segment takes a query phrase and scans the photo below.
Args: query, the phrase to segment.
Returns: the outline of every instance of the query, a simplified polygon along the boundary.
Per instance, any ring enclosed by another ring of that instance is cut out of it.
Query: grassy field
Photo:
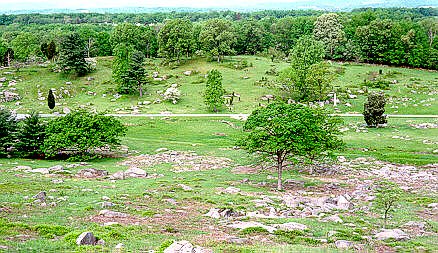
[[[224,63],[208,62],[203,59],[188,60],[185,64],[179,67],[169,67],[161,66],[158,59],[149,61],[147,67],[149,75],[157,71],[159,78],[167,75],[168,80],[158,81],[152,81],[146,88],[147,95],[141,98],[134,95],[124,95],[118,99],[113,99],[117,89],[111,78],[111,58],[98,58],[97,70],[85,77],[78,78],[74,76],[54,73],[47,67],[29,67],[5,76],[10,80],[14,79],[18,81],[15,87],[23,99],[17,107],[13,101],[6,105],[22,113],[27,113],[34,110],[44,113],[50,112],[46,100],[38,100],[40,91],[41,97],[46,98],[49,89],[56,89],[55,95],[67,90],[69,95],[63,94],[63,98],[57,99],[58,106],[54,110],[62,113],[63,107],[75,108],[81,106],[91,109],[113,113],[129,113],[135,111],[143,113],[156,113],[167,111],[174,113],[205,113],[208,109],[204,106],[202,95],[205,85],[205,74],[210,70],[216,68],[223,74],[223,85],[228,93],[234,92],[241,95],[241,102],[236,101],[232,107],[222,112],[249,113],[260,105],[267,102],[260,99],[265,95],[281,95],[278,91],[270,86],[255,83],[265,77],[268,81],[275,83],[278,77],[274,75],[266,74],[267,71],[279,72],[289,65],[284,62],[272,62],[266,58],[251,56],[240,56],[228,59]],[[362,113],[366,93],[361,93],[378,89],[365,87],[362,81],[377,78],[390,82],[396,80],[396,84],[390,84],[388,90],[383,91],[388,95],[387,114],[436,114],[438,104],[436,97],[438,86],[438,72],[432,71],[397,68],[382,66],[332,63],[333,67],[338,74],[334,82],[335,90],[341,102],[335,109],[332,105],[327,106],[329,110],[345,113],[352,112]],[[175,105],[169,102],[156,103],[161,97],[157,92],[163,91],[173,83],[178,84],[182,94],[181,101]],[[233,67],[242,63],[245,60],[250,67],[240,70]],[[188,76],[184,75],[184,71],[192,71],[192,75]],[[151,105],[137,105],[146,101]],[[377,74],[382,69],[382,75]],[[93,80],[88,81],[91,76]]]
[[[436,176],[438,128],[415,128],[421,124],[438,125],[438,119],[389,119],[387,128],[366,129],[362,118],[345,118],[342,128],[346,148],[336,154],[346,158],[347,162],[334,162],[326,165],[328,171],[311,173],[303,164],[289,165],[283,179],[291,181],[282,192],[275,191],[276,174],[270,165],[259,158],[235,147],[244,122],[228,118],[140,118],[128,117],[121,120],[129,128],[122,144],[129,147],[129,153],[120,153],[111,158],[90,161],[85,165],[75,167],[64,161],[17,159],[0,159],[0,247],[0,252],[113,252],[116,244],[123,243],[127,252],[160,252],[160,246],[168,245],[170,240],[185,240],[218,252],[341,252],[335,245],[336,240],[348,240],[355,245],[355,250],[383,252],[402,251],[438,252],[437,236],[438,230],[437,212],[426,207],[437,200]],[[161,75],[173,75],[168,80],[155,82],[147,87],[148,94],[142,98],[125,95],[113,102],[114,85],[111,81],[111,58],[99,58],[97,71],[89,75],[95,79],[87,82],[87,77],[78,78],[50,72],[47,68],[34,66],[3,76],[17,80],[16,90],[23,98],[18,106],[13,102],[5,104],[23,114],[32,111],[49,112],[45,101],[38,100],[38,89],[46,96],[49,88],[67,88],[72,97],[60,99],[55,110],[62,112],[63,107],[75,108],[83,104],[88,109],[129,114],[139,102],[154,101],[161,97],[156,93],[177,82],[184,96],[177,105],[165,102],[138,107],[138,111],[144,113],[158,113],[166,110],[175,113],[207,113],[202,99],[203,77],[208,70],[216,67],[223,73],[225,90],[241,94],[241,102],[237,102],[231,110],[236,113],[249,113],[263,102],[260,98],[267,94],[278,94],[274,89],[253,84],[264,76],[271,80],[277,78],[264,72],[272,68],[280,70],[288,65],[283,62],[272,63],[267,59],[253,56],[235,57],[220,65],[199,60],[192,60],[177,68],[159,66],[159,60],[150,61],[148,72],[158,71]],[[212,208],[227,209],[245,213],[264,210],[256,202],[267,197],[273,201],[269,205],[279,212],[294,209],[284,205],[284,198],[288,196],[308,198],[319,197],[328,198],[363,190],[369,196],[374,185],[384,177],[393,180],[405,189],[389,223],[389,228],[399,228],[408,221],[425,222],[424,234],[411,236],[407,241],[378,241],[371,238],[383,225],[378,211],[368,210],[371,202],[353,198],[354,207],[349,210],[338,210],[317,215],[276,218],[239,217],[215,219],[203,216]],[[397,80],[386,92],[391,99],[386,112],[397,114],[437,114],[438,105],[436,99],[438,72],[391,67],[334,63],[334,68],[343,68],[345,72],[334,82],[342,103],[338,108],[340,112],[360,112],[365,98],[360,83],[382,69],[386,80]],[[103,178],[84,179],[75,175],[83,168],[94,168],[104,170],[111,174],[129,167],[126,163],[144,157],[160,157],[173,151],[183,154],[195,154],[203,159],[199,170],[178,172],[179,163],[160,162],[141,166],[152,177],[115,180]],[[308,226],[308,230],[291,232],[279,231],[271,234],[260,228],[243,230],[233,229],[227,226],[235,220],[260,222],[267,225],[289,222],[297,222]],[[106,243],[102,246],[77,246],[75,240],[83,231],[91,231]],[[109,219],[101,216],[102,202],[108,198],[114,205],[111,210],[126,213],[129,217]],[[23,171],[16,167],[47,168],[62,165],[65,171],[60,174],[42,174]],[[47,206],[36,203],[32,197],[40,191],[47,191]],[[211,170],[207,167],[218,158],[229,159],[226,165]],[[239,70],[228,67],[244,59],[254,66]],[[322,222],[322,218],[333,214],[338,215],[344,222]],[[394,169],[390,175],[377,174],[389,167]],[[239,193],[223,192],[229,187],[239,188]],[[199,71],[189,77],[183,74],[185,70]],[[242,239],[241,243],[230,241],[230,237]],[[355,99],[347,98],[349,93],[357,95]],[[107,221],[119,223],[104,226]],[[192,190],[184,190],[181,185],[188,186]],[[330,105],[329,110],[338,111]]]

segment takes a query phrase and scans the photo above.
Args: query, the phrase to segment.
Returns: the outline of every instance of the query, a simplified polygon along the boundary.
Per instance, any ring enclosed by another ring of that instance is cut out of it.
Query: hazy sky
[[[121,7],[197,7],[233,7],[238,6],[243,7],[247,5],[254,5],[260,3],[269,3],[269,0],[222,0],[218,1],[192,0],[117,0],[0,0],[0,9],[7,10],[30,9],[61,8],[98,8]],[[277,0],[274,2],[304,2],[307,0]]]

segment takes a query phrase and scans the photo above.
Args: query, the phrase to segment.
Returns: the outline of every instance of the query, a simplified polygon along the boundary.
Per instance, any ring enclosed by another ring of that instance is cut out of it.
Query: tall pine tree
[[[78,33],[69,33],[71,34],[64,35],[61,40],[59,47],[59,64],[63,72],[68,73],[74,71],[78,76],[82,76],[89,72],[89,69],[85,60],[86,51],[84,41],[80,37]]]

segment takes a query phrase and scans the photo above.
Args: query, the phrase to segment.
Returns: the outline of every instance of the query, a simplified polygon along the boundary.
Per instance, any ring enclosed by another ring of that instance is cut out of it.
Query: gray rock
[[[106,210],[101,210],[99,213],[99,215],[109,218],[127,218],[129,215],[125,213],[113,211],[108,210],[104,209]]]
[[[40,191],[39,193],[32,197],[39,200],[42,202],[45,202],[46,198],[47,195],[45,191]]]
[[[278,229],[284,230],[287,231],[299,230],[302,231],[308,229],[308,227],[306,225],[298,223],[292,222],[288,222],[288,223],[272,225]]]
[[[59,165],[55,165],[57,166],[53,166],[48,169],[50,173],[56,172],[60,172],[63,171],[63,166]]]
[[[193,189],[189,186],[182,184],[178,184],[179,188],[180,187],[185,191],[192,191]]]
[[[351,204],[345,197],[341,195],[341,196],[338,197],[337,203],[337,207],[338,209],[347,210],[349,209]]]
[[[45,168],[39,168],[31,170],[28,172],[35,173],[48,174],[50,173],[49,169]]]
[[[125,178],[125,172],[123,171],[119,171],[110,176],[111,179],[118,180],[124,180]]]
[[[104,177],[108,175],[108,172],[104,170],[100,170],[92,168],[86,168],[88,169],[83,169],[79,171],[78,170],[77,176],[87,178],[97,178]]]
[[[94,235],[90,232],[84,232],[77,238],[76,243],[78,245],[95,245],[97,241]]]
[[[207,214],[204,214],[204,216],[205,216],[218,219],[221,218],[220,212],[219,214],[220,209],[215,208],[211,208]]]
[[[399,229],[383,229],[383,230],[375,235],[375,237],[377,240],[381,240],[394,239],[398,241],[405,240],[409,239],[409,237],[406,233]]]
[[[239,245],[242,244],[246,244],[249,240],[250,239],[237,237],[231,236],[229,237],[227,237],[226,240],[228,243],[239,244]]]
[[[328,222],[343,223],[343,221],[339,216],[335,214],[336,215],[329,216],[322,219],[323,222]]]
[[[101,208],[110,208],[114,206],[115,206],[115,204],[111,202],[103,201],[101,206],[103,207]]]
[[[241,189],[234,187],[229,187],[227,188],[223,191],[223,192],[231,194],[236,194],[240,192],[241,190]]]
[[[105,245],[106,242],[102,239],[99,239],[96,243],[96,245]]]
[[[15,170],[19,170],[28,171],[32,170],[32,167],[28,166],[17,166],[13,169]]]
[[[142,169],[136,167],[132,167],[125,171],[125,176],[129,177],[138,178],[142,178],[147,176],[147,172]]]
[[[71,111],[68,107],[64,107],[63,109],[63,113],[66,114],[72,113],[71,112]]]
[[[338,240],[335,242],[335,246],[339,249],[347,249],[352,247],[353,245],[354,244],[350,241],[342,240]]]
[[[164,253],[192,253],[194,248],[192,244],[190,242],[186,241],[177,241],[179,242],[175,242],[169,246],[169,247],[164,250]]]

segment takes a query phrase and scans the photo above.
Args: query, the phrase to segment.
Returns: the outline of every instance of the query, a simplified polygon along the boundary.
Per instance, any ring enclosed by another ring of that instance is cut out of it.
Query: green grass
[[[309,229],[304,232],[279,232],[271,235],[260,229],[249,229],[242,231],[225,229],[220,221],[202,217],[211,208],[229,208],[235,211],[259,211],[253,201],[263,195],[270,196],[282,194],[274,191],[276,180],[266,178],[277,173],[273,170],[267,169],[255,174],[233,174],[234,166],[260,163],[260,158],[235,147],[244,122],[227,118],[121,118],[129,130],[121,143],[129,147],[131,154],[155,154],[158,148],[180,151],[193,151],[200,155],[230,158],[232,162],[229,167],[211,171],[173,172],[171,164],[161,164],[145,169],[149,174],[156,173],[165,175],[155,179],[134,178],[118,181],[99,179],[80,179],[73,176],[81,167],[69,169],[73,175],[62,175],[63,184],[55,184],[52,177],[10,170],[15,166],[24,165],[39,168],[71,164],[63,161],[19,159],[0,159],[0,207],[7,211],[0,211],[0,244],[20,252],[63,251],[86,252],[112,249],[119,243],[124,243],[129,251],[161,250],[173,240],[195,241],[207,234],[205,229],[211,226],[223,229],[227,234],[252,240],[253,244],[235,245],[225,242],[207,241],[202,245],[220,252],[337,252],[333,244],[335,238],[366,243],[362,236],[370,235],[381,227],[382,221],[379,217],[367,216],[361,211],[339,214],[345,223],[354,223],[356,227],[335,223],[322,223],[317,218],[265,219],[260,221],[267,225],[293,221],[308,225]],[[92,81],[50,72],[42,67],[24,68],[14,75],[22,79],[16,86],[23,98],[19,106],[7,102],[8,107],[15,108],[20,112],[28,112],[32,109],[43,112],[49,112],[45,101],[37,101],[38,88],[46,95],[49,88],[68,87],[73,97],[58,100],[57,112],[65,106],[72,108],[90,103],[86,108],[112,112],[119,108],[126,112],[140,101],[153,101],[160,97],[155,93],[173,83],[179,83],[183,94],[182,100],[176,105],[168,103],[154,104],[140,108],[142,113],[157,113],[163,111],[178,113],[206,113],[202,97],[203,83],[199,83],[207,71],[215,67],[223,73],[225,89],[241,94],[243,100],[232,107],[235,113],[249,113],[261,103],[260,97],[266,94],[279,94],[271,88],[257,86],[253,83],[265,76],[273,80],[265,71],[273,67],[280,70],[288,65],[282,62],[271,63],[268,59],[252,56],[238,56],[219,64],[199,59],[191,60],[177,68],[159,66],[159,60],[155,60],[147,67],[149,72],[158,70],[160,75],[169,74],[174,75],[168,81],[151,84],[147,89],[148,93],[142,100],[135,96],[124,96],[115,102],[110,102],[115,87],[111,80],[111,58],[99,58],[97,71],[89,75],[96,78]],[[438,123],[437,119],[389,119],[387,128],[366,129],[362,118],[344,118],[344,133],[345,149],[336,153],[351,159],[359,157],[373,157],[379,160],[405,164],[420,165],[438,163],[437,147],[438,129],[415,129],[410,124]],[[365,95],[358,93],[360,83],[381,68],[387,80],[396,79],[399,83],[391,84],[387,94],[396,100],[407,96],[413,100],[396,104],[397,100],[387,105],[388,113],[436,114],[437,104],[433,95],[423,94],[437,92],[437,72],[367,65],[344,64],[345,74],[335,81],[342,103],[339,107],[341,112],[361,112]],[[417,215],[429,204],[435,202],[433,193],[405,193],[389,224],[396,227],[410,220],[425,220]],[[115,205],[112,210],[128,213],[136,219],[146,221],[137,225],[133,223],[105,227],[99,222],[94,222],[93,218],[101,209],[102,196],[108,196]],[[386,242],[391,246],[400,246],[410,251],[423,247],[432,252],[438,249],[433,236],[412,238],[405,242]],[[283,178],[304,181],[302,190],[309,191],[326,183],[321,180],[309,177],[293,167],[284,172]],[[107,170],[110,174],[128,168],[119,164],[125,157],[91,160],[88,167]],[[97,237],[106,241],[106,246],[76,246],[75,241],[78,235],[85,231],[92,231]],[[43,190],[48,193],[49,202],[57,201],[57,206],[42,207],[33,202],[32,196]],[[254,65],[246,70],[235,70],[226,65],[245,59]],[[239,187],[244,194],[218,194],[218,188]],[[188,211],[182,207],[194,208],[188,218],[168,219],[177,213]],[[348,88],[358,99],[347,99],[343,93]],[[436,222],[428,220],[427,224],[432,231],[438,231]],[[183,75],[184,70],[197,70],[199,74],[188,76]],[[193,191],[184,191],[178,184],[190,186]],[[332,238],[326,238],[329,231],[339,232]],[[173,205],[164,200],[171,198],[179,204]],[[268,242],[259,241],[257,236],[269,238]],[[97,96],[86,95],[88,91],[96,92]],[[323,243],[315,239],[327,239],[329,243]],[[273,206],[279,206],[281,201],[275,200]],[[239,183],[248,178],[251,183]],[[372,250],[373,246],[367,244],[366,249]],[[352,107],[346,107],[345,102],[351,103]],[[64,85],[68,81],[72,81],[72,85]],[[419,106],[428,102],[431,106]],[[395,104],[400,108],[389,108]]]
[[[58,105],[53,111],[62,112],[63,107],[76,108],[80,106],[112,113],[131,113],[136,105],[141,113],[157,113],[165,111],[176,113],[204,113],[208,112],[204,104],[202,95],[205,88],[205,74],[212,69],[217,69],[223,74],[223,85],[228,93],[234,92],[241,95],[241,101],[236,101],[230,110],[235,113],[250,113],[261,103],[267,103],[260,98],[266,94],[282,95],[279,91],[271,87],[263,87],[254,83],[264,77],[275,83],[278,77],[264,73],[268,70],[273,68],[280,71],[289,65],[284,62],[272,62],[266,58],[254,56],[234,56],[226,59],[224,63],[208,62],[203,59],[193,59],[185,61],[183,65],[178,67],[161,66],[160,59],[148,60],[146,67],[149,74],[158,71],[160,77],[166,75],[171,77],[163,81],[153,81],[145,86],[146,94],[142,99],[136,95],[124,95],[118,100],[111,102],[116,91],[116,84],[112,82],[111,71],[112,57],[97,58],[97,70],[85,77],[80,77],[52,72],[46,67],[35,66],[24,68],[12,75],[6,75],[9,81],[14,77],[18,82],[16,86],[18,92],[23,98],[19,107],[15,106],[15,101],[6,104],[22,113],[28,113],[33,110],[43,113],[48,113],[47,101],[38,101],[38,90],[46,97],[50,88],[56,88],[58,94],[61,89],[67,89],[71,96],[56,100]],[[344,74],[338,76],[333,83],[336,92],[341,101],[337,108],[337,112],[362,112],[366,94],[359,93],[360,90],[365,91],[363,81],[375,77],[390,81],[397,80],[397,84],[390,84],[390,89],[385,91],[389,98],[387,106],[387,113],[394,114],[436,114],[438,103],[435,97],[438,87],[438,76],[436,71],[420,70],[361,64],[341,64],[333,63],[333,69],[344,69]],[[163,91],[173,83],[178,84],[182,95],[180,102],[175,105],[169,102],[163,102],[156,104],[138,106],[138,102],[148,101],[153,102],[162,97],[156,92]],[[242,60],[247,60],[252,66],[240,70],[228,67]],[[196,71],[193,75],[186,77],[183,73],[187,70]],[[358,96],[354,99],[349,99],[347,91]],[[87,81],[87,77],[94,77],[93,81]],[[380,69],[384,70],[382,75],[377,74]],[[379,89],[368,89],[368,91],[379,91]],[[328,105],[329,109],[334,110],[333,105]],[[227,108],[222,112],[230,112]],[[352,107],[346,107],[347,102]],[[69,80],[72,84],[66,85]]]

